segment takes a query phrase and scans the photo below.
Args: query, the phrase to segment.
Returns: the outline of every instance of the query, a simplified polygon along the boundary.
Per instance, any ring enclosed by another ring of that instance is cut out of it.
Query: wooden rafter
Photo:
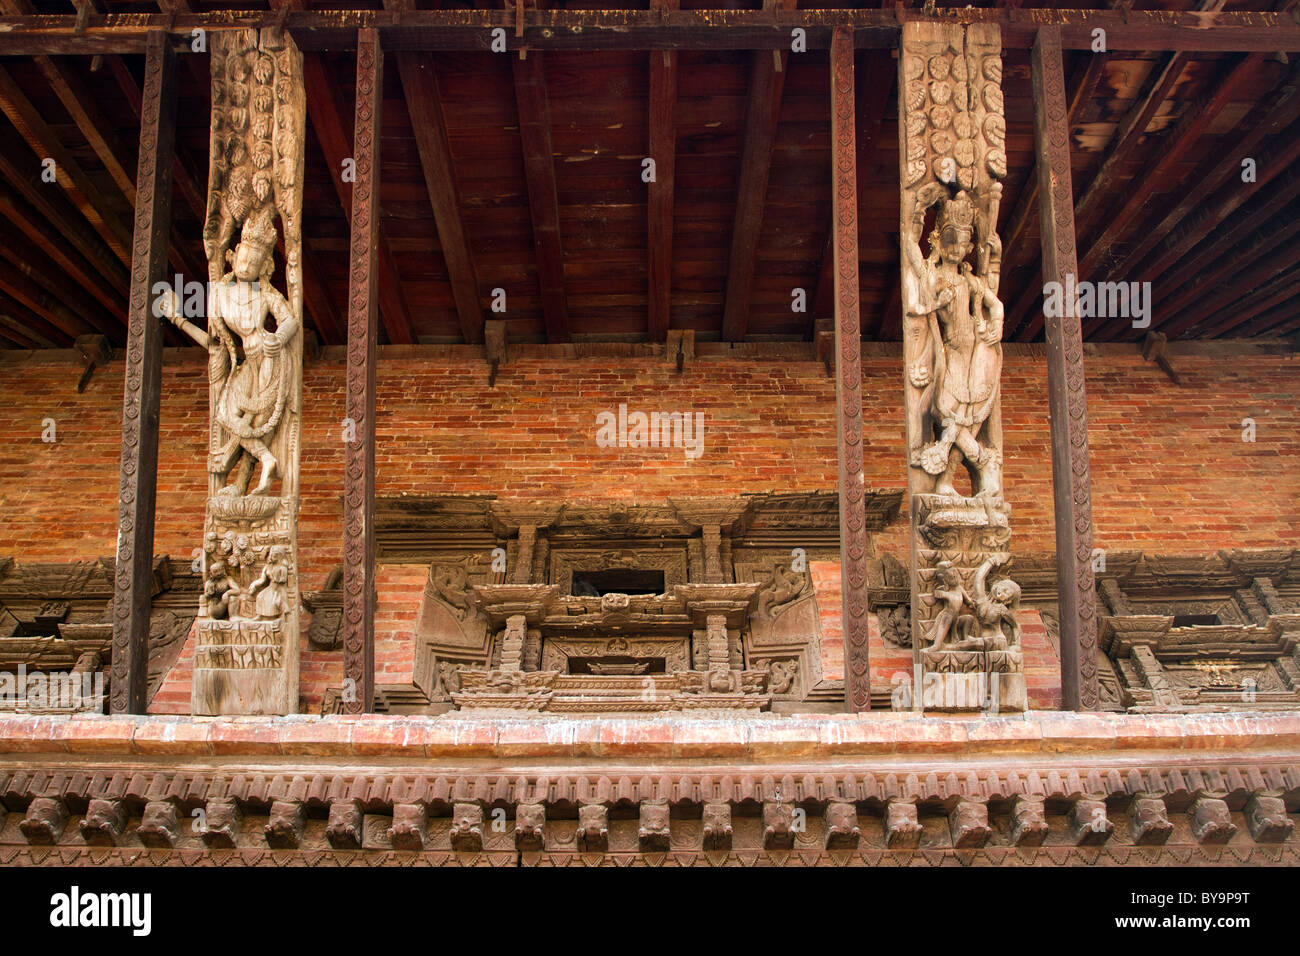
[[[84,172],[71,153],[58,139],[32,103],[22,91],[5,66],[0,65],[0,106],[31,149],[37,162],[47,158],[53,160],[58,183],[122,263],[130,266],[129,235],[115,211],[106,205],[101,192]]]
[[[1038,177],[1035,163],[1028,171],[1017,197],[1017,201],[1006,218],[1007,225],[1002,230],[1004,254],[1003,275],[1009,275],[1022,264],[1038,255],[1038,245],[1028,241],[1028,231],[1038,218]],[[1085,65],[1073,72],[1068,111],[1068,123],[1071,130],[1078,124],[1083,107],[1090,102],[1101,79],[1104,75],[1108,58],[1107,54],[1089,54]]]
[[[395,57],[411,120],[411,124],[457,311],[462,335],[467,343],[481,343],[483,339],[484,317],[479,294],[477,277],[464,226],[433,58],[430,54],[403,53]]]
[[[1163,138],[1134,180],[1143,185],[1164,181],[1175,165],[1183,160],[1219,113],[1238,95],[1241,87],[1262,59],[1261,54],[1250,54],[1233,65],[1213,92],[1208,96],[1187,104],[1184,115],[1169,134]],[[1142,209],[1147,199],[1147,189],[1129,189],[1125,190],[1111,189],[1112,204],[1099,234],[1090,242],[1088,251],[1079,264],[1080,276],[1086,278],[1094,276],[1113,244]],[[1116,194],[1120,197],[1118,203],[1112,200]]]
[[[343,180],[344,160],[354,159],[352,138],[342,118],[351,114],[342,101],[335,83],[318,54],[305,54],[304,59],[304,82],[308,117],[322,150],[345,215],[351,214],[352,184]],[[379,275],[378,292],[381,322],[391,344],[412,344],[415,340],[414,328],[394,258],[380,222],[377,254]],[[275,10],[303,11],[303,0],[269,0]],[[331,303],[329,315],[333,315],[334,334],[342,333]],[[318,304],[323,297],[318,294],[313,296]],[[311,283],[323,288],[323,283]],[[311,289],[305,284],[304,293]]]
[[[1219,313],[1239,306],[1243,297],[1243,290],[1254,290],[1274,280],[1300,263],[1300,251],[1293,245],[1280,248],[1273,255],[1257,260],[1252,267],[1234,275],[1230,283],[1213,294],[1205,296],[1197,304],[1166,323],[1159,329],[1172,339],[1198,326]]]
[[[1279,170],[1287,168],[1294,156],[1288,152],[1300,137],[1273,139],[1300,118],[1300,98],[1297,86],[1300,68],[1296,68],[1263,105],[1261,119],[1242,123],[1243,136],[1234,142],[1234,149],[1210,156],[1189,180],[1190,188],[1179,195],[1179,200],[1153,223],[1146,235],[1140,237],[1122,261],[1109,271],[1111,275],[1130,275],[1136,263],[1138,279],[1152,280],[1173,266],[1212,232],[1218,234],[1220,225],[1259,190],[1269,183]],[[1256,156],[1259,175],[1254,183],[1241,182],[1241,161],[1244,156]],[[1271,146],[1261,155],[1255,151],[1266,140]]]
[[[786,53],[781,52],[774,56],[764,50],[751,54],[745,128],[727,273],[721,340],[728,342],[743,341],[746,335],[753,291],[753,284],[773,149],[775,143],[785,76]],[[764,0],[764,10],[776,11],[777,0]],[[789,0],[780,0],[783,6],[790,6]]]
[[[1113,199],[1118,178],[1134,156],[1151,121],[1169,96],[1190,60],[1189,54],[1181,52],[1171,55],[1149,80],[1141,97],[1124,115],[1109,142],[1101,162],[1086,188],[1075,204],[1076,235],[1085,234],[1099,215],[1104,205]],[[1034,306],[1041,297],[1041,284],[1036,276],[1027,284],[1007,315],[1007,329],[1020,331],[1013,337],[1022,341],[1031,339],[1042,329],[1043,315]],[[1007,248],[1020,249],[1016,237]]]
[[[548,342],[565,342],[569,339],[567,299],[564,286],[563,253],[559,216],[558,195],[542,55],[535,52],[524,58],[511,58],[527,189],[537,265],[538,281]]]
[[[648,289],[647,293],[648,337],[651,342],[665,341],[670,325],[676,145],[677,51],[652,51],[648,54],[649,68],[649,116],[648,155],[655,161],[655,180],[648,185],[647,214]],[[651,9],[666,12],[678,8],[678,0],[651,0]]]

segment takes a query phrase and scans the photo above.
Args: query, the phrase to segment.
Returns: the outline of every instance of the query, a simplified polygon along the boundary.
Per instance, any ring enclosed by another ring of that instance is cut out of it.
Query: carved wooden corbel
[[[453,806],[452,822],[449,835],[452,848],[460,852],[480,852],[484,849],[483,832],[484,813],[481,804],[471,802],[456,802]]]
[[[1016,798],[1012,806],[1012,824],[1011,843],[1018,847],[1034,847],[1041,846],[1049,830],[1045,812],[1044,802],[1041,797],[1022,795]]]
[[[237,801],[229,796],[208,800],[200,828],[200,836],[204,844],[211,849],[232,849],[237,846],[242,819],[242,812]]]
[[[265,838],[268,846],[273,849],[297,849],[301,842],[306,822],[306,807],[301,800],[274,800],[271,806],[268,823],[264,827]]]
[[[363,834],[363,814],[360,801],[353,799],[338,799],[330,802],[328,818],[325,834],[330,846],[337,850],[358,850],[362,848]]]
[[[833,800],[827,805],[825,815],[825,845],[827,850],[842,849],[856,849],[860,841],[860,829],[858,825],[857,808],[853,802]]]
[[[484,343],[485,357],[490,366],[488,387],[494,387],[499,366],[508,363],[508,338],[506,320],[490,319],[484,322]]]
[[[694,330],[669,330],[667,334],[667,345],[666,354],[670,362],[674,362],[679,373],[683,372],[686,365],[691,364],[695,357],[695,349]]]
[[[147,801],[142,816],[142,821],[136,832],[143,845],[150,848],[161,849],[169,849],[175,847],[180,834],[180,825],[178,809],[176,801],[169,799]]]
[[[20,831],[30,845],[51,846],[57,843],[68,823],[68,809],[62,798],[36,797],[30,804],[24,818],[19,824]]]
[[[424,802],[393,804],[393,822],[387,832],[394,849],[399,850],[420,851],[425,848],[427,833],[428,809]]]
[[[1288,815],[1280,792],[1268,791],[1254,791],[1244,807],[1244,815],[1252,839],[1259,843],[1282,843],[1290,837],[1295,825]]]
[[[793,827],[794,805],[788,802],[764,801],[762,809],[762,817],[764,828],[763,845],[766,850],[789,850],[793,848],[795,839]]]
[[[1141,345],[1141,353],[1144,360],[1149,363],[1153,362],[1158,365],[1175,385],[1182,385],[1182,379],[1170,362],[1167,351],[1167,337],[1163,332],[1149,331]]]
[[[608,851],[608,809],[602,804],[582,804],[579,808],[578,826],[576,835],[578,848],[583,852],[597,852],[602,853]]]
[[[545,849],[545,824],[546,814],[545,807],[542,803],[521,804],[516,806],[515,829],[515,844],[517,849],[523,852],[537,852]]]
[[[1192,827],[1193,833],[1198,842],[1205,845],[1219,845],[1227,843],[1237,831],[1237,826],[1231,822],[1229,809],[1225,800],[1220,795],[1200,794],[1192,805]]]
[[[643,801],[640,806],[638,836],[641,852],[667,852],[670,844],[670,811],[666,801]]]
[[[128,815],[124,801],[117,799],[93,798],[89,802],[86,814],[79,824],[79,829],[86,844],[94,846],[115,846],[119,844],[127,825]]]
[[[917,807],[914,800],[898,798],[892,798],[885,802],[885,830],[886,844],[890,850],[916,849],[919,845],[922,829],[919,823]]]
[[[86,335],[77,337],[74,342],[74,346],[86,364],[77,384],[77,393],[83,393],[88,385],[96,368],[109,365],[112,360],[112,346],[104,335]]]
[[[733,844],[733,832],[731,804],[723,802],[711,802],[704,805],[702,813],[703,837],[703,849],[707,851],[729,851]]]
[[[986,803],[963,799],[958,801],[949,816],[949,822],[952,844],[955,849],[979,849],[986,845],[992,833],[989,823],[988,810]]]
[[[1174,830],[1174,824],[1169,820],[1165,801],[1158,796],[1150,795],[1139,795],[1134,798],[1130,810],[1130,832],[1135,845],[1148,846],[1158,846],[1167,843]]]
[[[1088,846],[1104,844],[1110,837],[1114,828],[1113,822],[1108,818],[1106,805],[1103,799],[1096,797],[1081,797],[1073,802],[1069,813],[1070,839],[1078,846]]]

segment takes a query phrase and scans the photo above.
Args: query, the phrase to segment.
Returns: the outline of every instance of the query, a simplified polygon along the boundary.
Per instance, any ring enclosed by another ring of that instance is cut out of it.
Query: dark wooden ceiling
[[[652,218],[671,222],[671,278],[666,323],[710,340],[808,339],[829,310],[829,70],[825,51],[788,56],[778,72],[769,51],[677,52],[675,97],[663,92],[663,52],[594,52],[407,54],[386,59],[382,146],[381,309],[385,342],[453,343],[480,340],[483,317],[506,318],[512,341],[663,340],[665,331],[650,302],[650,264],[667,243],[650,241]],[[1300,131],[1296,68],[1280,55],[1067,52],[1081,278],[1154,282],[1153,326],[1175,338],[1276,336],[1300,331]],[[77,335],[99,332],[123,345],[142,57],[0,57],[0,347],[67,347]],[[308,319],[325,343],[341,343],[347,279],[348,220],[340,164],[350,151],[355,65],[350,54],[307,53],[308,127],[305,215]],[[896,61],[890,51],[860,50],[857,63],[862,327],[869,341],[899,338]],[[1032,108],[1027,51],[1004,54],[1009,173],[1001,210],[1008,341],[1042,339]],[[182,57],[171,267],[190,279],[204,276],[200,229],[207,174],[209,98],[205,56]],[[643,159],[668,139],[675,142],[672,187],[659,192],[642,181]],[[106,11],[266,9],[265,3],[108,2]],[[1281,10],[1271,0],[1139,2],[1140,9]],[[1089,340],[1136,340],[1146,333],[1112,319],[1084,327]],[[0,0],[3,13],[70,13],[68,0]],[[439,175],[438,113],[444,118],[451,176]],[[642,8],[643,3],[587,0],[552,7]],[[41,159],[50,157],[63,173],[57,185],[41,182]],[[380,2],[306,3],[313,9],[375,8]],[[685,1],[683,8],[746,8],[759,4]],[[495,289],[505,289],[505,315],[487,311]],[[792,311],[794,289],[806,290],[807,312]],[[1255,159],[1256,181],[1243,183],[1242,160]],[[800,7],[862,6],[805,0]],[[1099,6],[1068,1],[1024,6]]]

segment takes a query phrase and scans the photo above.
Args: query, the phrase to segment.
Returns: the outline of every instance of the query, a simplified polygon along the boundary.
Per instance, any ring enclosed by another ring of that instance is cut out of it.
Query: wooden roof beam
[[[342,118],[351,114],[339,97],[336,84],[330,77],[318,55],[304,54],[304,82],[308,117],[322,150],[346,218],[351,216],[352,185],[342,179],[344,159],[354,158],[352,137]],[[393,255],[380,221],[378,237],[378,294],[381,322],[391,344],[413,344],[415,340],[414,328]],[[332,304],[319,307],[320,294],[313,296],[328,324],[332,314],[334,329],[330,334],[343,334]],[[303,0],[270,0],[273,10],[303,11]],[[323,281],[310,284],[324,291]],[[305,281],[304,294],[311,288]],[[353,40],[349,48],[355,48],[355,30]],[[308,246],[304,238],[303,249]]]
[[[1300,313],[1295,306],[1296,299],[1300,296],[1300,270],[1282,274],[1266,285],[1243,298],[1239,304],[1235,304],[1228,319],[1218,325],[1208,328],[1203,335],[1207,338],[1222,337],[1231,332],[1234,337],[1255,337],[1279,324],[1278,318],[1288,317],[1292,320],[1300,320]]]
[[[749,9],[675,11],[666,18],[652,10],[525,10],[518,42],[532,50],[789,49],[791,29],[804,28],[810,49],[827,49],[835,26],[851,28],[856,48],[888,49],[896,46],[902,20],[999,24],[1004,49],[1028,49],[1039,26],[1060,25],[1064,49],[1090,50],[1095,29],[1105,29],[1108,49],[1114,52],[1300,52],[1300,23],[1280,13],[1253,11],[1211,11],[1036,9],[979,8],[902,10],[890,9],[818,9],[773,11]],[[211,30],[272,27],[283,23],[304,51],[355,49],[358,28],[377,27],[385,47],[393,51],[482,50],[491,28],[516,29],[514,9],[463,9],[395,11],[308,11],[297,9],[281,21],[277,11],[219,11],[170,15],[92,14],[81,24],[76,16],[0,17],[0,55],[141,53],[149,30],[165,30],[179,39],[198,27]]]
[[[1125,114],[1107,145],[1101,164],[1075,205],[1076,236],[1084,234],[1098,214],[1103,203],[1112,198],[1118,175],[1137,149],[1150,123],[1173,89],[1191,57],[1185,53],[1176,53],[1168,58],[1161,69],[1151,77],[1143,95]],[[1034,305],[1041,297],[1040,271],[1027,283],[1007,316],[1006,329],[1020,331],[1013,336],[1017,341],[1031,340],[1043,327],[1042,311],[1034,312]],[[1004,248],[1018,250],[1025,247],[1017,238],[1004,243]],[[1072,97],[1071,107],[1081,107],[1081,101]]]
[[[647,263],[648,285],[647,293],[648,339],[652,342],[666,341],[671,321],[672,254],[673,244],[675,176],[677,76],[677,51],[649,51],[649,113],[648,154],[655,162],[655,180],[648,184],[647,209]],[[667,11],[677,9],[679,0],[651,0],[651,10]]]
[[[433,58],[430,54],[403,53],[395,55],[421,165],[435,219],[438,237],[453,293],[462,335],[467,343],[475,344],[483,342],[484,315],[479,296],[478,281],[465,230]]]
[[[745,129],[728,266],[721,337],[724,342],[739,342],[745,339],[751,305],[758,246],[761,236],[763,214],[785,78],[786,52],[774,54],[757,50],[751,57]],[[776,11],[778,0],[764,0],[763,9]],[[779,0],[784,6],[791,6],[790,0]]]
[[[1186,311],[1175,320],[1163,324],[1160,329],[1171,339],[1179,337],[1184,333],[1198,328],[1207,320],[1222,310],[1238,308],[1243,300],[1243,290],[1254,292],[1300,264],[1300,249],[1293,245],[1280,248],[1273,255],[1258,261],[1253,267],[1232,276],[1231,281],[1216,294],[1203,297],[1197,306]]]
[[[1119,203],[1114,203],[1105,217],[1101,232],[1091,243],[1079,266],[1081,277],[1094,277],[1110,248],[1145,205],[1150,191],[1149,184],[1163,181],[1173,167],[1186,156],[1213,120],[1237,95],[1240,86],[1263,59],[1262,54],[1250,54],[1232,66],[1210,96],[1188,104],[1184,115],[1166,138],[1153,148],[1153,154],[1127,190],[1115,190],[1121,197]]]
[[[1135,267],[1139,280],[1152,280],[1174,266],[1212,232],[1218,235],[1221,223],[1274,178],[1281,169],[1289,167],[1294,155],[1288,156],[1286,142],[1272,139],[1300,118],[1300,98],[1297,94],[1298,66],[1268,100],[1261,120],[1243,123],[1244,136],[1233,143],[1233,149],[1209,157],[1189,180],[1191,186],[1132,247],[1122,261],[1109,271],[1109,275],[1131,275]],[[1251,184],[1240,180],[1242,158],[1248,156],[1257,157],[1257,180]],[[1263,155],[1258,155],[1256,150],[1267,139],[1273,146]]]
[[[0,322],[4,322],[11,328],[15,328],[21,335],[34,342],[38,348],[55,348],[64,347],[70,344],[65,333],[50,324],[13,297],[0,290]]]
[[[130,266],[129,235],[115,211],[105,205],[100,191],[85,174],[68,149],[64,147],[4,66],[0,64],[0,107],[39,159],[53,159],[58,182],[78,209],[105,241],[123,265]]]
[[[11,140],[9,144],[4,143],[5,136],[0,135],[0,178],[20,196],[56,234],[91,265],[122,304],[126,303],[128,275],[127,269],[97,233],[72,205],[69,199],[60,191],[51,190],[39,181],[40,168],[32,162],[31,154]]]
[[[48,292],[39,282],[23,270],[9,257],[1,257],[0,262],[0,288],[44,320],[70,341],[81,335],[99,331],[75,312]]]
[[[523,59],[511,57],[526,181],[536,254],[539,288],[548,342],[566,342],[569,338],[567,299],[564,286],[563,256],[558,207],[558,195],[542,54],[535,52]]]

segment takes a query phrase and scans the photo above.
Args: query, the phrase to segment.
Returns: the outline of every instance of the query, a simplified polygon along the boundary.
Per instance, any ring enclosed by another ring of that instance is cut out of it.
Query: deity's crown
[[[241,230],[240,239],[241,244],[246,244],[264,255],[270,253],[274,248],[278,238],[278,234],[274,224],[272,211],[270,206],[264,206],[250,217],[244,224]]]
[[[968,234],[973,230],[975,211],[974,205],[966,191],[960,191],[956,196],[943,203],[938,214],[936,225],[941,232],[950,227]]]

